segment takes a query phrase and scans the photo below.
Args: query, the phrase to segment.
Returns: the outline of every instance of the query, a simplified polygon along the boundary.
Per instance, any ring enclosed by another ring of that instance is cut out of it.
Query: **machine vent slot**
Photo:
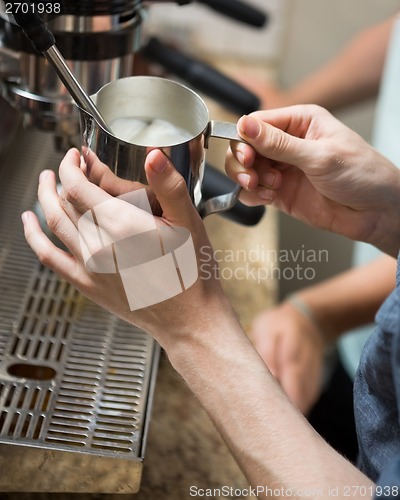
[[[82,299],[78,292],[70,285],[60,279],[43,266],[39,266],[38,271],[33,280],[31,289],[26,301],[15,330],[10,351],[13,356],[34,360],[53,361],[58,362],[62,360],[65,346],[68,340],[71,325],[79,314],[79,309]]]

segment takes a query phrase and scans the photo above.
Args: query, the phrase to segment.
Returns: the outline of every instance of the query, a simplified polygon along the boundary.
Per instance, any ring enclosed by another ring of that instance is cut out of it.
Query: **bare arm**
[[[244,76],[237,76],[241,81],[261,96],[262,104],[261,108],[272,108],[288,106],[295,104],[317,104],[333,111],[350,104],[353,104],[377,95],[382,74],[391,31],[395,16],[392,17],[359,33],[332,59],[312,73],[289,88],[285,89],[280,89]]]
[[[383,302],[395,287],[396,260],[388,255],[383,256],[365,265],[349,270],[321,283],[305,289],[298,293],[299,297],[309,306],[321,329],[333,341],[343,333],[353,328],[372,322],[377,311]]]
[[[253,487],[266,485],[273,489],[293,490],[295,499],[297,490],[314,489],[321,492],[318,497],[329,498],[329,487],[337,487],[343,492],[343,486],[350,484],[372,487],[372,483],[359,471],[327,445],[289,401],[251,345],[233,315],[220,308],[208,325],[183,341],[167,347],[170,360],[209,413]],[[260,491],[258,496],[264,496],[265,492]],[[306,460],[301,459],[306,451]]]
[[[296,293],[296,297],[283,302],[276,307],[260,312],[253,321],[251,336],[256,349],[293,403],[306,415],[321,394],[324,351],[324,346],[333,342],[342,334],[350,329],[373,321],[374,316],[385,299],[395,286],[395,276],[396,260],[385,255],[365,265],[357,267],[323,282],[303,289]]]
[[[333,59],[323,66],[317,71],[300,82],[288,91],[288,99],[293,103],[315,103],[332,110],[373,97],[377,94],[381,78],[394,17],[369,28],[356,35],[350,43]]]

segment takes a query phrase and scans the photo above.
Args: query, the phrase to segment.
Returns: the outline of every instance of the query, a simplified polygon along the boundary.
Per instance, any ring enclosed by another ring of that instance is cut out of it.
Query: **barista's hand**
[[[89,182],[79,166],[80,158],[77,150],[70,150],[61,163],[59,173],[64,192],[65,200],[57,195],[55,174],[45,170],[40,177],[38,196],[49,227],[72,253],[68,253],[53,244],[42,231],[35,215],[31,211],[23,214],[24,230],[27,241],[42,263],[63,277],[90,299],[127,321],[147,330],[165,347],[168,342],[202,330],[217,311],[231,310],[217,279],[197,279],[194,285],[172,298],[151,306],[134,311],[130,309],[120,275],[116,273],[99,273],[89,270],[85,265],[82,250],[82,235],[90,255],[99,255],[99,233],[110,241],[124,240],[128,235],[142,233],[149,230],[149,223],[156,221],[157,227],[173,231],[177,226],[187,228],[190,232],[197,252],[204,246],[210,247],[203,223],[193,206],[183,179],[163,154],[158,150],[150,152],[145,165],[147,179],[163,210],[163,217],[156,217],[118,198],[114,198],[97,186]],[[79,222],[88,210],[95,214],[98,224],[84,233],[78,232]],[[163,285],[155,276],[154,290]],[[145,261],[152,260],[152,249],[148,248],[149,254]],[[139,243],[135,239],[133,251],[137,252]],[[188,330],[188,318],[192,327]]]
[[[323,359],[323,339],[315,324],[296,309],[288,302],[284,302],[277,307],[262,312],[254,319],[250,336],[256,349],[272,373],[280,383],[287,395],[303,414],[307,414],[318,398],[321,390]]]
[[[254,147],[241,143],[232,143],[226,166],[228,174],[248,190],[242,193],[241,201],[249,205],[271,203],[279,209],[298,219],[317,227],[339,233],[352,239],[372,243],[392,255],[397,255],[400,241],[400,207],[400,173],[395,166],[365,142],[362,138],[345,126],[324,109],[313,104],[258,112],[241,118],[238,123],[238,133]],[[275,172],[275,178],[267,182],[278,189],[270,191],[269,200],[265,201],[265,172]],[[248,174],[245,183],[241,174]]]

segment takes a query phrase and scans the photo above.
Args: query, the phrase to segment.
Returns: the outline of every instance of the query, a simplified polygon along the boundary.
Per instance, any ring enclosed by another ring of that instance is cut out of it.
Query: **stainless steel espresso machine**
[[[123,322],[83,297],[70,285],[41,265],[25,243],[19,216],[22,212],[37,207],[37,179],[42,168],[57,168],[66,149],[72,145],[79,147],[79,121],[75,106],[57,76],[44,58],[34,50],[21,31],[7,14],[10,3],[3,2],[0,20],[0,420],[0,491],[25,492],[135,493],[139,488],[160,348],[146,333]],[[143,41],[141,30],[149,3],[138,0],[114,0],[52,1],[35,2],[37,11],[55,35],[57,47],[88,94],[92,94],[107,82],[137,73],[136,54],[165,65],[166,70],[188,81],[193,85],[241,112],[248,112],[257,107],[257,98],[199,61],[190,60],[175,48],[166,47],[158,40]],[[202,0],[204,4],[232,17],[256,26],[264,25],[267,16],[241,2],[234,0]],[[263,211],[236,206],[230,216],[247,224],[254,224],[261,218]],[[209,197],[231,189],[225,176],[222,185],[219,172],[209,170]],[[227,97],[228,86],[232,86],[232,97]],[[188,0],[175,2],[184,5]]]

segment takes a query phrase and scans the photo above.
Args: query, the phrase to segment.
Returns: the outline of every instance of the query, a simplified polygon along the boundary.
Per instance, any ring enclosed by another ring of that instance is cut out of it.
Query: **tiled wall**
[[[265,61],[274,61],[280,56],[283,36],[283,24],[286,0],[243,0],[247,3],[269,14],[269,21],[265,28],[259,29],[250,27],[227,18],[200,4],[193,3],[182,7],[169,4],[156,4],[149,8],[147,21],[145,25],[147,33],[157,35],[165,41],[176,42],[185,47],[186,52],[211,54]]]

